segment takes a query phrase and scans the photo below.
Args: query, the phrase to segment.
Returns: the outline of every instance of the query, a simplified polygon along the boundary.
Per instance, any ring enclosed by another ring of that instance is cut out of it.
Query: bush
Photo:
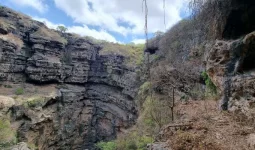
[[[147,81],[145,82],[141,85],[139,89],[138,94],[140,98],[139,99],[139,105],[142,106],[145,100],[148,95],[149,89],[150,91],[151,83]]]
[[[23,95],[24,93],[24,89],[21,87],[20,87],[16,89],[15,92],[16,95]]]
[[[32,150],[38,150],[38,146],[37,146],[33,143],[28,143],[28,148],[30,148]]]
[[[201,75],[202,75],[202,76],[205,81],[207,92],[209,94],[216,95],[217,93],[217,88],[211,80],[207,73],[204,71],[203,71]]]
[[[102,150],[115,150],[116,148],[116,143],[114,142],[100,142],[95,145]]]
[[[26,102],[23,104],[26,108],[34,108],[35,107],[44,105],[47,99],[46,99],[43,97],[33,97],[31,98]]]
[[[0,118],[0,149],[3,148],[8,147],[17,143],[16,132],[11,128],[11,124],[9,120],[2,118]]]
[[[153,140],[153,139],[149,137],[142,134],[140,134],[136,131],[131,131],[130,133],[124,136],[120,137],[115,141],[116,145],[116,149],[119,150],[142,150],[146,149],[147,145],[148,144],[154,141]]]
[[[58,31],[62,33],[65,33],[68,29],[64,26],[59,26],[55,29]]]
[[[4,85],[5,88],[12,88],[12,86],[10,85]]]
[[[135,131],[131,131],[131,132],[125,135],[118,138],[117,140],[108,142],[100,142],[96,144],[96,147],[102,150],[142,150],[146,149],[147,145],[148,144],[153,142],[153,139],[149,137],[143,135],[137,134],[139,133]]]

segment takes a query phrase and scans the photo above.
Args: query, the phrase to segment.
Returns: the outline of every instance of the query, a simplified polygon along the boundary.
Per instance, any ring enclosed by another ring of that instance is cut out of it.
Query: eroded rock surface
[[[221,108],[226,109],[235,110],[240,109],[246,114],[251,113],[250,109],[254,108],[255,100],[254,90],[255,80],[255,32],[252,32],[244,37],[237,40],[231,41],[217,41],[214,47],[210,51],[207,58],[207,70],[208,74],[212,80],[222,93],[222,99]]]
[[[44,24],[32,20],[28,17],[12,11],[4,7],[0,7],[0,22],[7,26],[0,25],[0,82],[24,83],[27,82],[38,85],[43,84],[53,83],[57,85],[57,89],[54,96],[46,95],[40,99],[36,99],[17,105],[12,106],[11,110],[12,116],[12,123],[16,125],[18,136],[18,141],[32,143],[40,149],[93,149],[95,143],[102,140],[110,140],[114,139],[121,128],[127,128],[133,125],[137,117],[137,112],[134,100],[138,86],[137,77],[134,69],[126,66],[124,56],[114,55],[99,55],[101,47],[86,39],[77,37],[71,34],[64,34],[48,29]],[[7,39],[10,35],[20,39],[21,46],[17,42]]]

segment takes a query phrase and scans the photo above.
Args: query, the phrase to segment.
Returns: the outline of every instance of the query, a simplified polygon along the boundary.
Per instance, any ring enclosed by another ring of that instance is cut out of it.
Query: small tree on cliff
[[[62,33],[65,33],[68,29],[66,27],[62,26],[58,26],[57,29],[59,31]]]

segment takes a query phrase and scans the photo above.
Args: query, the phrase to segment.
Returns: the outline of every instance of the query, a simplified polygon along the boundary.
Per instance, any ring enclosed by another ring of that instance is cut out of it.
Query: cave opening
[[[243,66],[242,68],[244,73],[245,72],[254,71],[255,69],[255,46],[252,46],[249,50],[245,58],[244,57]]]
[[[233,5],[232,7],[236,9],[231,10],[227,18],[225,27],[223,33],[223,38],[230,39],[234,39],[246,34],[250,33],[250,32],[254,31],[255,27],[255,20],[254,16],[255,12],[255,4],[254,0],[233,0]]]

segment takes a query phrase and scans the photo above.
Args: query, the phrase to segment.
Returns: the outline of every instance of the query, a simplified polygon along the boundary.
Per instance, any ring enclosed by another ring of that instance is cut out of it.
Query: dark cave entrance
[[[253,0],[231,0],[233,1],[232,5],[233,9],[229,14],[227,18],[225,27],[223,33],[223,38],[230,39],[235,39],[241,36],[249,33],[255,30],[255,16],[254,18],[255,11],[255,1]],[[239,9],[234,9],[234,8],[238,8]]]
[[[254,71],[255,69],[255,45],[252,45],[250,49],[249,47],[249,50],[245,58],[244,57],[243,66],[243,72],[245,72]]]

